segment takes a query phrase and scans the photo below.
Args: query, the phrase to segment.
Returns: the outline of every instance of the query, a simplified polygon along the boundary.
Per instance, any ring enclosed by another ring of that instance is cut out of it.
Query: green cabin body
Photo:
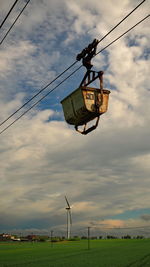
[[[80,126],[85,124],[97,117],[98,117],[107,111],[108,107],[108,103],[110,91],[105,89],[101,90],[101,89],[83,86],[81,86],[61,101],[65,118],[68,124],[74,125],[76,126]]]

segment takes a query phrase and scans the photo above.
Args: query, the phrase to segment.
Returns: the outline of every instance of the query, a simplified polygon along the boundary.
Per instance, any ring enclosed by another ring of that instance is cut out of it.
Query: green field
[[[0,267],[7,267],[11,266],[16,267],[76,267],[80,266],[97,267],[150,267],[150,239],[146,239],[140,240],[132,239],[134,240],[94,240],[90,241],[90,250],[87,249],[87,240],[79,241],[71,241],[58,243],[54,243],[52,248],[50,242],[36,243],[22,243],[24,242],[16,243],[0,243]]]

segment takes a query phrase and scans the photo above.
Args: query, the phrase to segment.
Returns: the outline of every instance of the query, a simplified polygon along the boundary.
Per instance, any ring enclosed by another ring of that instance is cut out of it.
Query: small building
[[[13,236],[11,234],[3,233],[1,234],[0,235],[0,241],[7,241],[12,240]]]

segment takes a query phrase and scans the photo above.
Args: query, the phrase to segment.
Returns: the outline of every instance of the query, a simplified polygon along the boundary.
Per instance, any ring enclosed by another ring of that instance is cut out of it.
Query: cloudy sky
[[[64,232],[66,228],[66,205],[64,196],[66,195],[73,206],[72,210],[73,222],[73,232],[78,232],[90,225],[98,229],[121,227],[138,227],[150,225],[150,114],[149,66],[149,18],[124,37],[96,57],[93,61],[96,70],[104,70],[105,74],[104,88],[111,90],[108,114],[103,115],[98,128],[87,136],[82,136],[64,121],[62,109],[60,102],[66,95],[76,89],[80,82],[85,71],[83,67],[73,76],[60,86],[44,100],[0,136],[0,232],[5,231],[48,231],[54,229]],[[91,0],[31,0],[24,12],[0,47],[0,121],[2,121],[18,108],[33,95],[50,82],[60,73],[74,62],[77,54],[95,38],[100,39],[141,1],[133,0],[109,0],[105,1]],[[147,15],[149,7],[148,0],[122,24],[102,42],[97,46],[99,50]],[[26,1],[20,0],[0,31],[0,41],[24,5]],[[0,0],[0,24],[15,0]],[[37,97],[36,101],[65,78],[71,72],[68,72]],[[1,131],[24,111],[25,109],[18,113],[0,128]],[[70,71],[81,65],[80,61]]]

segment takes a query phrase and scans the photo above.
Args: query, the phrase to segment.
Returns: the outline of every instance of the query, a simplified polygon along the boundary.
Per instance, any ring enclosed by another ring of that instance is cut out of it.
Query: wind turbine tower
[[[72,206],[71,207],[66,196],[65,197],[65,198],[67,205],[66,209],[67,213],[67,239],[71,238],[70,237],[71,228],[72,222],[71,210]]]

